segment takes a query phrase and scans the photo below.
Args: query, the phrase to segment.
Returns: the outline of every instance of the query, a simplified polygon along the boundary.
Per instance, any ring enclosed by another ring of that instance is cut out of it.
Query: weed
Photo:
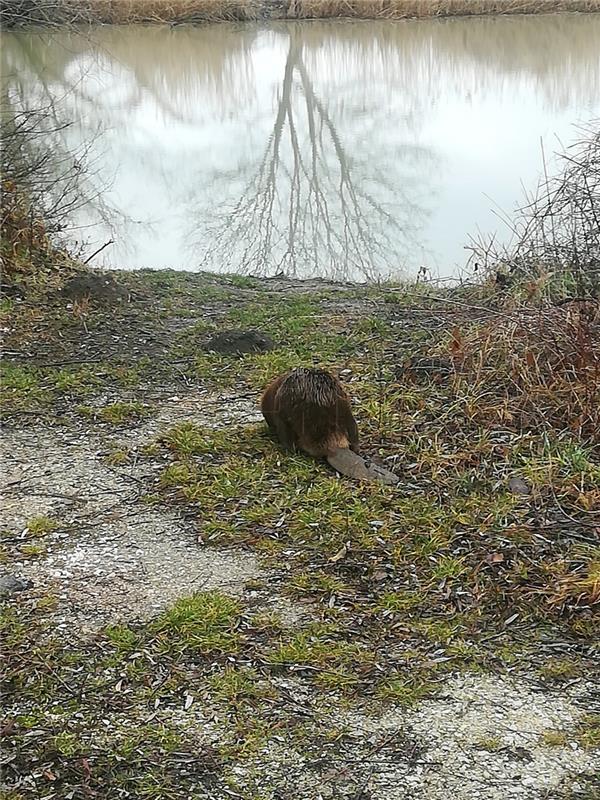
[[[131,421],[140,419],[148,415],[149,411],[149,407],[139,402],[116,402],[109,405],[104,406],[97,412],[97,416],[104,422],[116,425],[121,425]]]
[[[44,544],[22,544],[19,549],[23,556],[30,558],[34,558],[41,557],[46,555],[47,549]]]
[[[28,520],[27,525],[27,529],[30,534],[35,537],[42,536],[57,529],[59,525],[57,521],[45,516],[40,516]]]
[[[582,718],[577,727],[576,735],[579,743],[586,749],[595,749],[600,748],[600,714],[587,714]]]
[[[265,683],[260,681],[258,674],[252,669],[226,667],[225,669],[212,675],[209,682],[213,695],[217,700],[224,702],[229,706],[238,706],[242,704],[251,704],[255,701],[271,694],[272,696],[272,691]]]
[[[496,752],[502,749],[503,745],[502,740],[498,737],[486,737],[479,740],[476,744],[477,747],[483,750],[490,752]]]
[[[576,660],[568,658],[561,658],[559,659],[551,659],[538,669],[540,675],[547,680],[559,682],[571,680],[581,674],[581,664]]]
[[[400,674],[390,676],[380,683],[378,690],[378,695],[380,699],[390,701],[402,706],[411,707],[422,698],[432,696],[435,691],[435,685],[425,679],[417,677]]]
[[[568,736],[564,731],[558,730],[546,730],[542,736],[542,741],[545,746],[550,747],[564,747],[568,742]]]
[[[122,466],[130,462],[131,454],[129,450],[121,448],[113,448],[105,457],[106,463],[112,466]]]

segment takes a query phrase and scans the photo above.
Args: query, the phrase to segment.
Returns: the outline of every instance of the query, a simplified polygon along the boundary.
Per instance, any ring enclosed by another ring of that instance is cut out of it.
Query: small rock
[[[530,494],[530,489],[528,485],[524,479],[520,477],[514,477],[509,480],[508,485],[509,490],[512,494],[521,495],[525,496]]]
[[[23,591],[33,586],[33,582],[27,579],[19,578],[10,574],[0,575],[0,597],[4,598],[19,591]]]

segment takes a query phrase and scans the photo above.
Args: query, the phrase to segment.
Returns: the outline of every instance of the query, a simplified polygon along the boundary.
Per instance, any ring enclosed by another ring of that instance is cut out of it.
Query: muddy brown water
[[[524,187],[533,188],[542,174],[542,147],[551,170],[554,152],[579,138],[578,124],[600,117],[600,15],[551,15],[443,20],[224,24],[200,27],[107,27],[84,31],[2,32],[3,95],[12,108],[51,106],[45,142],[51,145],[55,172],[87,153],[90,166],[83,188],[92,201],[74,210],[70,234],[91,254],[111,238],[115,241],[92,259],[93,264],[127,269],[165,267],[362,280],[416,273],[422,267],[440,276],[455,276],[465,270],[470,236],[496,234],[501,241],[510,240],[510,229],[499,219],[524,201]]]

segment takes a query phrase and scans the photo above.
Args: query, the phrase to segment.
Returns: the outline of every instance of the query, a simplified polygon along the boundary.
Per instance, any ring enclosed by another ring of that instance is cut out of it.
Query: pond
[[[543,171],[543,155],[552,169],[552,153],[578,139],[577,125],[600,117],[600,15],[543,15],[443,20],[222,24],[200,27],[106,27],[83,31],[6,32],[2,34],[3,95],[13,107],[50,107],[55,123],[46,135],[60,164],[85,156],[90,166],[84,182],[89,203],[71,208],[71,236],[84,243],[87,255],[113,239],[90,263],[118,268],[170,268],[365,280],[414,274],[422,268],[443,277],[460,275],[467,262],[470,237],[494,234],[506,242],[511,234],[502,217],[524,202],[524,188],[533,189]]]

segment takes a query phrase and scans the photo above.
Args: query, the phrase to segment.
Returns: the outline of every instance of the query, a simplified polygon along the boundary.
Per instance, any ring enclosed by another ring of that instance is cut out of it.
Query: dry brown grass
[[[112,24],[135,23],[188,22],[222,20],[251,20],[257,17],[262,3],[257,0],[87,0],[83,2],[77,2],[76,6],[87,7],[87,14],[95,20],[98,15],[102,15],[104,22]]]
[[[57,285],[73,268],[73,263],[67,252],[55,244],[39,211],[30,201],[25,193],[9,180],[3,180],[1,185],[0,200],[0,259],[2,266],[2,285],[25,286],[42,286]]]
[[[12,3],[3,3],[0,12],[3,25],[96,23],[101,24],[169,23],[175,24],[247,20],[262,18],[279,18],[304,19],[335,18],[392,19],[495,14],[527,14],[565,12],[600,12],[600,0],[282,0],[278,1],[260,0],[18,0]]]
[[[547,600],[551,605],[563,608],[568,604],[576,606],[595,606],[600,604],[600,561],[596,560],[587,561],[583,560],[575,565],[566,565],[564,574],[559,577]]]
[[[600,437],[600,304],[591,300],[587,302],[574,302],[556,307],[520,310],[507,314],[482,327],[477,326],[464,334],[456,329],[449,346],[458,369],[457,380],[466,382],[469,387],[480,386],[482,401],[473,412],[476,417],[489,420],[493,418],[505,425],[554,431],[567,431],[590,442],[599,443]]]
[[[288,15],[303,18],[346,17],[363,18],[416,18],[438,16],[455,16],[489,14],[511,14],[548,13],[568,11],[585,12],[600,11],[599,0],[404,0],[292,0]]]
[[[197,23],[215,21],[228,21],[251,20],[257,18],[264,3],[259,0],[32,0],[23,0],[12,4],[3,4],[1,11],[1,19],[5,26],[35,24],[67,24],[90,23],[94,24],[179,23]]]

